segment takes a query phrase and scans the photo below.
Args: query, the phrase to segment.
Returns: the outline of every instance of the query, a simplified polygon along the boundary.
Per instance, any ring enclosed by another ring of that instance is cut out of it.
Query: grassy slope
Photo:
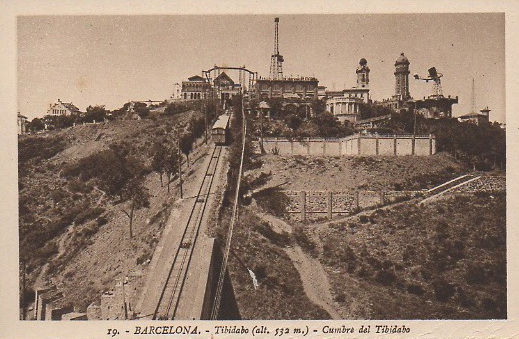
[[[114,279],[129,268],[140,268],[140,264],[150,257],[167,215],[170,197],[160,185],[158,175],[150,173],[145,182],[152,195],[151,208],[138,211],[134,222],[135,238],[130,242],[128,238],[128,219],[121,211],[128,203],[116,204],[94,188],[95,183],[60,176],[60,170],[87,156],[107,148],[112,144],[124,142],[130,147],[132,154],[149,165],[150,149],[154,141],[170,132],[173,125],[186,123],[194,113],[185,113],[153,121],[149,120],[133,121],[115,121],[104,124],[84,126],[58,131],[54,131],[42,136],[23,136],[19,142],[19,160],[20,211],[20,239],[21,255],[28,260],[29,281],[34,282],[47,262],[48,270],[45,278],[50,278],[65,295],[67,300],[83,309],[92,301],[99,297],[99,292],[113,287]],[[77,217],[80,212],[97,209],[106,220],[106,224],[95,221],[95,216],[78,221]]]
[[[392,319],[473,319],[506,318],[506,218],[505,194],[490,195],[478,194],[474,196],[459,196],[443,199],[423,207],[407,204],[388,211],[375,212],[370,218],[337,225],[320,235],[324,248],[321,260],[328,265],[336,296],[351,318]]]
[[[319,307],[313,304],[305,295],[299,274],[289,258],[283,250],[283,246],[291,241],[287,236],[277,236],[257,217],[252,214],[249,209],[243,208],[240,217],[240,222],[235,226],[232,244],[232,248],[235,254],[230,256],[230,271],[240,312],[243,319],[329,319],[329,315]],[[254,271],[260,285],[258,289],[254,290],[251,278],[246,270],[237,260],[236,256],[250,269]]]

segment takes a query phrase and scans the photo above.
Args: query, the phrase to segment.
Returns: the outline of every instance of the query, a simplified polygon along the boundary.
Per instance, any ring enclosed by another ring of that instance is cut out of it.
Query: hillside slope
[[[157,142],[170,143],[174,127],[184,128],[193,118],[200,118],[200,112],[189,111],[177,115],[151,120],[130,121],[118,120],[95,125],[85,125],[40,135],[22,136],[19,140],[19,201],[20,257],[27,262],[28,287],[32,289],[47,286],[54,286],[64,295],[63,302],[77,306],[83,311],[93,301],[98,300],[100,292],[113,288],[116,278],[121,278],[131,269],[139,275],[145,271],[147,261],[151,256],[176,195],[174,186],[168,195],[166,186],[162,187],[158,175],[150,170],[152,146]],[[129,202],[110,195],[100,189],[97,178],[86,178],[82,175],[70,175],[82,160],[113,149],[122,149],[143,166],[144,175],[142,179],[143,185],[149,192],[149,207],[136,210],[133,225],[134,237],[130,239],[128,229],[129,219],[122,210],[128,210]],[[202,155],[203,148],[191,154],[193,160]]]
[[[326,265],[334,287],[335,296],[349,317],[363,319],[501,319],[506,317],[506,200],[505,193],[456,194],[423,206],[416,205],[411,202],[386,210],[378,210],[367,216],[353,217],[348,221],[337,223],[320,230],[318,241],[322,245],[321,261]]]

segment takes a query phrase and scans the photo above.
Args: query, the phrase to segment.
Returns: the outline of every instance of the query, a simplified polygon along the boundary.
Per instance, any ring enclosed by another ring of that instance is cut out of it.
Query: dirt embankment
[[[463,167],[456,162],[449,154],[440,153],[435,155],[426,157],[409,156],[393,157],[337,157],[297,156],[290,157],[286,156],[266,155],[262,157],[263,165],[261,169],[257,170],[273,174],[270,182],[279,183],[287,182],[281,187],[285,189],[302,190],[317,190],[378,189],[398,190],[427,188],[455,177],[464,171]]]

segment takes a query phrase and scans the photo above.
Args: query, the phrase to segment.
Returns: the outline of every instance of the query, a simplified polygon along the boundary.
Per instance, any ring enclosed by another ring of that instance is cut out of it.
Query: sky
[[[217,64],[221,66],[245,66],[263,76],[268,76],[271,55],[274,47],[274,15],[190,15],[64,16],[19,16],[17,23],[18,110],[30,119],[45,115],[49,105],[59,100],[72,102],[83,111],[89,105],[104,105],[109,109],[117,109],[130,100],[163,100],[170,97],[174,85]],[[443,75],[442,82],[444,95],[459,96],[459,104],[453,106],[453,115],[457,116],[471,112],[472,79],[475,79],[475,102],[477,111],[487,105],[491,110],[491,120],[505,122],[505,14],[477,13],[473,14],[419,14],[279,15],[280,52],[284,57],[284,75],[316,76],[320,84],[335,90],[353,87],[356,83],[355,71],[361,58],[366,58],[370,69],[370,91],[372,99],[381,100],[394,95],[394,62],[403,51],[410,61],[410,93],[415,98],[421,98],[432,93],[432,84],[412,79],[414,72],[424,76],[433,65]],[[237,81],[237,73],[229,73]]]

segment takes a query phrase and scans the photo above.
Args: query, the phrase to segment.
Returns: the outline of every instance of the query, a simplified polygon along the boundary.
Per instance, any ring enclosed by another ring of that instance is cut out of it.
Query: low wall
[[[451,192],[467,193],[484,192],[501,192],[506,191],[506,176],[493,176],[489,175],[487,176],[483,176],[464,185],[458,187]]]
[[[436,140],[434,136],[430,135],[427,136],[423,135],[416,136],[412,135],[368,135],[357,134],[343,138],[335,138],[331,139],[323,138],[306,138],[299,140],[292,140],[285,138],[263,138],[263,148],[268,153],[283,155],[312,155],[335,156],[370,155],[418,155],[422,156],[431,155],[436,152]]]
[[[286,213],[290,219],[300,221],[312,221],[326,218],[330,219],[336,216],[343,216],[355,213],[357,211],[413,198],[424,192],[420,191],[355,191],[351,190],[347,191],[306,191],[284,190],[282,191],[288,198],[289,202],[286,209]]]

